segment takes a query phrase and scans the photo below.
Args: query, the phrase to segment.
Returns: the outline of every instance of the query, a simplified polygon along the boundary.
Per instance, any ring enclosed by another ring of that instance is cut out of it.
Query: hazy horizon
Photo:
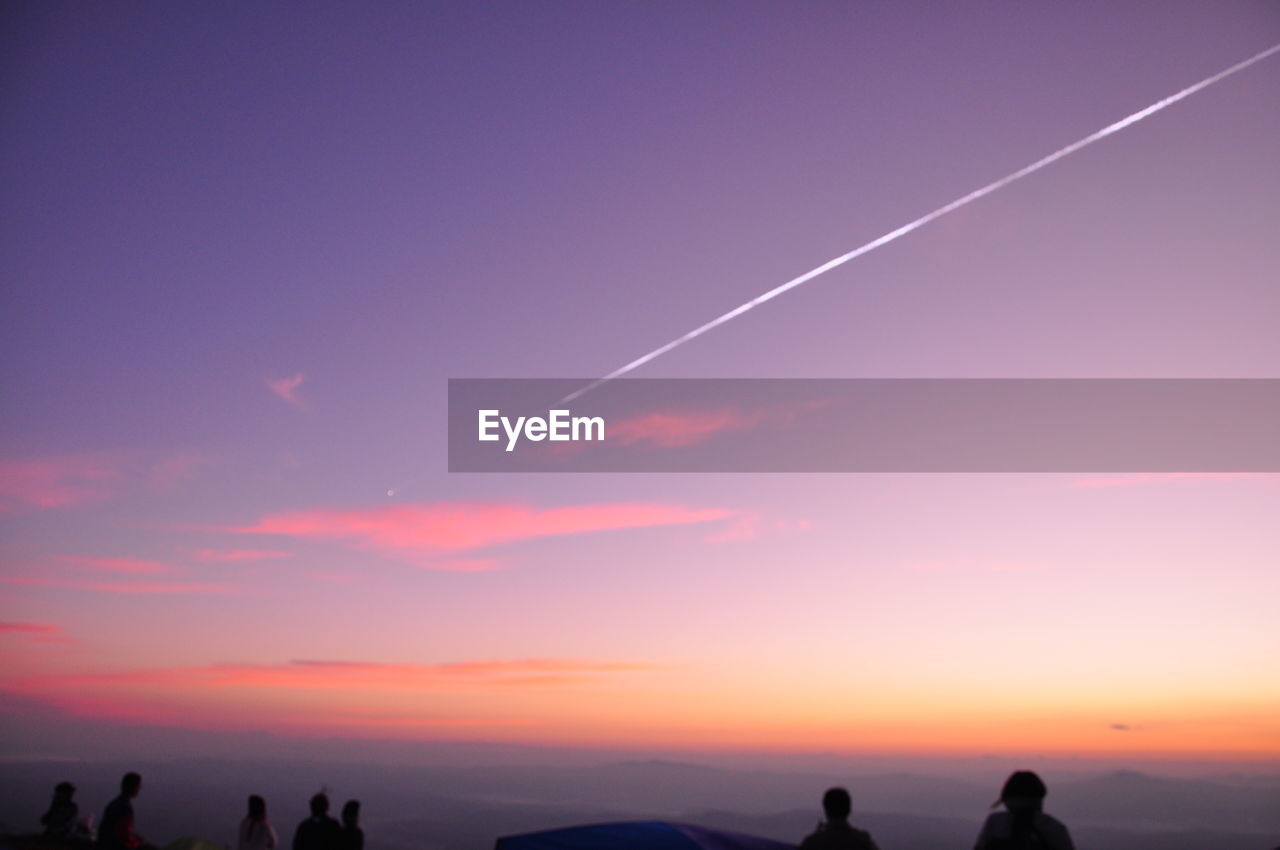
[[[191,835],[231,846],[245,796],[251,792],[266,796],[269,817],[287,842],[310,794],[323,789],[337,806],[350,797],[360,799],[368,847],[374,850],[486,847],[502,835],[590,823],[630,820],[668,820],[761,835],[794,844],[818,817],[817,796],[832,784],[850,788],[854,801],[854,822],[873,831],[882,847],[923,848],[971,841],[1003,777],[996,765],[968,765],[963,775],[932,775],[925,764],[902,762],[911,772],[887,772],[893,764],[831,759],[824,768],[716,766],[685,761],[585,759],[578,752],[556,762],[546,751],[523,763],[516,747],[477,756],[462,745],[438,763],[371,764],[355,760],[209,757],[119,761],[5,762],[0,781],[0,827],[20,832],[34,822],[54,781],[75,780],[82,813],[98,812],[113,793],[123,764],[143,773],[143,793],[136,803],[140,831],[157,845]],[[1163,846],[1223,850],[1259,846],[1280,828],[1273,804],[1280,791],[1280,772],[1250,776],[1226,773],[1203,778],[1170,778],[1130,771],[1080,770],[1038,761],[1034,765],[1050,782],[1047,810],[1069,823],[1078,845],[1107,850],[1141,850],[1158,837]]]

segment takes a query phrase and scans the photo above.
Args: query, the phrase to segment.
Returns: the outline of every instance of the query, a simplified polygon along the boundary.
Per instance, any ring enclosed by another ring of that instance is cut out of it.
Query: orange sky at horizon
[[[1078,687],[1017,693],[950,689],[940,682],[892,683],[870,679],[839,684],[781,680],[774,688],[759,677],[691,665],[556,659],[524,659],[515,661],[425,665],[301,661],[284,664],[141,669],[63,675],[44,672],[4,677],[4,689],[42,701],[68,715],[127,723],[234,731],[264,730],[288,736],[330,736],[380,740],[468,740],[555,746],[799,752],[847,751],[922,756],[1035,753],[1069,756],[1262,761],[1280,757],[1280,688],[1193,695],[1193,688],[1125,694],[1089,693]]]

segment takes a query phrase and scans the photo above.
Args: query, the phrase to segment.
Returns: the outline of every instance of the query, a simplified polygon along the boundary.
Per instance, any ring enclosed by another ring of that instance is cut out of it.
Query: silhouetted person
[[[78,814],[78,807],[73,798],[76,789],[72,783],[65,781],[56,784],[49,808],[39,821],[44,827],[44,835],[48,837],[69,838],[77,833],[76,819]]]
[[[358,826],[360,807],[360,803],[356,800],[349,800],[343,807],[341,814],[342,836],[342,850],[363,850],[364,844],[364,835],[362,829]]]
[[[318,793],[311,798],[310,803],[311,816],[299,824],[295,833],[292,844],[292,850],[342,850],[342,828],[338,822],[328,815],[329,805],[328,797],[323,793]]]
[[[278,845],[278,835],[267,819],[265,799],[258,795],[251,795],[248,799],[248,810],[239,827],[237,850],[274,850]]]
[[[97,841],[98,846],[112,850],[135,850],[143,845],[141,838],[136,834],[132,800],[139,794],[142,781],[140,775],[134,772],[128,772],[121,779],[121,793],[107,805],[99,827]]]
[[[815,831],[804,839],[800,846],[802,850],[879,850],[867,831],[853,827],[848,821],[851,810],[851,800],[848,791],[843,788],[835,787],[826,791],[821,799],[826,820],[820,823]]]
[[[1045,784],[1035,773],[1028,771],[1017,771],[1008,778],[995,805],[1004,804],[1006,811],[993,813],[988,816],[978,837],[974,850],[1075,850],[1067,828],[1061,822],[1041,811],[1047,791]]]

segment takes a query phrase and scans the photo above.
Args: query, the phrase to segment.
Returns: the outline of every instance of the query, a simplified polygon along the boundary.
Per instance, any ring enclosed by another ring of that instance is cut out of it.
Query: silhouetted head
[[[323,793],[316,793],[310,800],[310,809],[312,816],[322,816],[328,813],[330,804],[327,795]]]
[[[356,800],[350,800],[344,804],[341,814],[341,819],[344,826],[351,827],[356,827],[358,823],[360,808],[360,803]]]
[[[266,807],[264,798],[258,795],[250,795],[248,799],[248,816],[251,820],[260,821],[265,821],[266,817]]]
[[[129,797],[135,797],[139,793],[142,781],[141,776],[135,772],[128,772],[122,777],[121,784],[121,790],[123,794]]]
[[[1003,803],[1009,810],[1026,809],[1040,809],[1047,792],[1047,788],[1042,780],[1032,771],[1017,771],[1008,778],[1002,789],[998,803]]]
[[[63,781],[56,785],[54,791],[54,799],[69,802],[72,798],[76,789],[74,785],[68,781]]]
[[[847,790],[841,787],[832,787],[825,792],[822,799],[823,810],[828,820],[846,820],[851,812],[851,799]]]

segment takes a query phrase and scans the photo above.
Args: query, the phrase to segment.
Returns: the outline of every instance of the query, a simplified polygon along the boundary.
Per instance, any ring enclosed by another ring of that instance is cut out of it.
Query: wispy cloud
[[[121,474],[122,458],[118,455],[103,453],[88,454],[0,461],[0,510],[10,509],[19,505],[38,508],[60,508],[110,496],[110,486]]]
[[[707,536],[706,541],[712,543],[727,543],[754,540],[766,535],[787,534],[809,530],[813,525],[807,520],[779,520],[769,521],[757,513],[740,517],[729,523],[721,530]]]
[[[648,444],[660,448],[680,448],[702,443],[722,434],[764,427],[785,428],[794,425],[799,417],[809,415],[830,405],[831,399],[816,398],[801,402],[780,403],[746,411],[732,404],[705,408],[670,408],[608,422],[607,439],[611,442],[624,445]]]
[[[502,569],[507,565],[502,560],[494,558],[447,558],[445,559],[432,559],[422,562],[422,566],[436,570],[456,572],[488,572]]]
[[[98,452],[0,460],[0,512],[22,507],[42,509],[63,508],[110,498],[126,490],[149,486],[156,489],[168,490],[193,477],[198,469],[210,463],[206,456],[186,451],[157,459],[157,453],[125,452]]]
[[[207,595],[224,595],[238,592],[234,586],[222,583],[183,581],[107,581],[73,578],[62,578],[42,576],[12,575],[0,577],[0,581],[16,586],[56,588],[121,595],[179,595],[184,594]]]
[[[661,671],[669,668],[647,663],[574,659],[535,658],[527,659],[414,664],[318,660],[299,660],[269,665],[235,664],[177,668],[154,668],[90,674],[37,676],[24,680],[27,691],[114,687],[170,688],[189,693],[215,688],[313,690],[419,690],[434,691],[514,686],[553,687],[583,683],[600,677]]]
[[[662,411],[609,423],[607,436],[610,441],[626,445],[646,443],[662,448],[677,448],[701,443],[720,433],[745,429],[755,426],[765,417],[759,412],[747,414],[732,408],[726,407],[713,410],[693,411]]]
[[[284,559],[294,557],[292,552],[280,550],[254,549],[232,549],[228,550],[208,549],[200,549],[192,553],[193,560],[203,563],[220,563],[249,562]]]
[[[298,394],[298,390],[304,379],[303,373],[298,373],[290,377],[272,378],[263,379],[266,387],[275,395],[287,403],[301,409],[306,409],[306,404]]]
[[[183,452],[152,463],[147,472],[147,477],[152,486],[165,491],[193,478],[199,469],[209,465],[212,461],[204,455],[192,452]]]
[[[968,558],[958,558],[907,562],[900,566],[905,570],[927,572],[1009,572],[1033,570],[1039,568],[1035,563],[1020,561],[987,560]]]
[[[233,530],[248,534],[261,534],[319,540],[348,540],[382,551],[418,555],[457,552],[528,539],[623,529],[701,523],[733,516],[731,511],[720,509],[694,509],[673,505],[645,503],[623,503],[544,508],[498,503],[428,503],[344,510],[315,509],[267,515],[254,525]],[[423,564],[448,569],[449,560]],[[467,568],[474,568],[474,562],[462,562]]]
[[[576,689],[669,670],[669,666],[629,661],[570,658],[530,658],[526,659],[464,661],[426,664],[363,662],[339,660],[298,660],[274,664],[232,664],[121,670],[72,674],[41,673],[0,677],[5,691],[44,702],[53,710],[98,719],[199,728],[274,728],[295,736],[341,729],[343,734],[377,735],[379,729],[428,732],[445,727],[500,727],[540,723],[516,712],[517,708]],[[457,699],[478,695],[486,707],[478,714]]]
[[[62,628],[56,625],[47,623],[5,621],[0,623],[0,635],[16,637],[38,643],[56,643],[60,644],[75,643],[72,639],[65,635]]]
[[[53,634],[61,631],[60,627],[50,624],[27,622],[22,622],[2,621],[0,624],[0,633],[42,634]]]
[[[1099,489],[1144,486],[1173,483],[1234,481],[1249,478],[1250,473],[1135,473],[1087,477],[1074,480],[1071,484],[1072,488],[1091,489]]]
[[[150,575],[171,574],[177,572],[176,568],[166,563],[127,557],[99,557],[65,556],[58,559],[60,562],[114,572],[135,575]]]

